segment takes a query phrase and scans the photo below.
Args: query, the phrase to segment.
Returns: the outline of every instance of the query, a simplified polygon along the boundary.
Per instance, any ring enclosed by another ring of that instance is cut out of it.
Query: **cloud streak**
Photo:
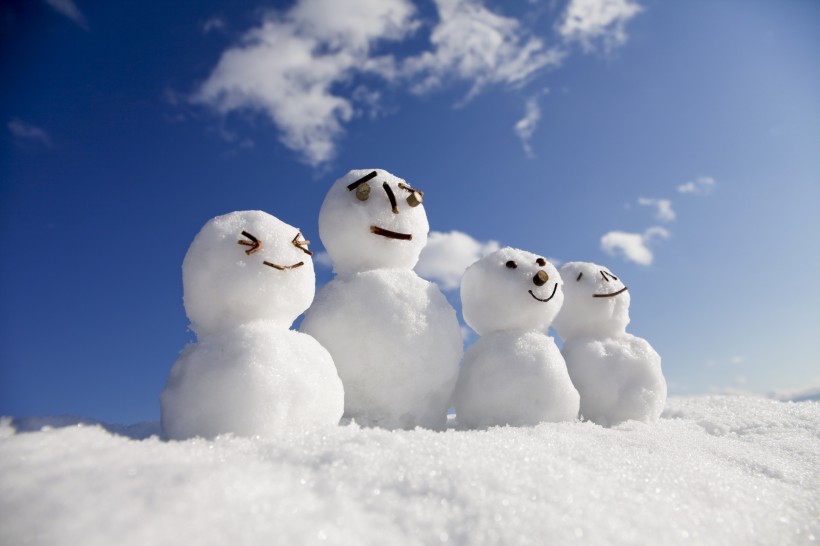
[[[533,158],[534,154],[530,142],[533,134],[541,118],[541,110],[538,102],[537,97],[531,97],[526,101],[525,108],[525,116],[517,122],[514,127],[514,131],[521,141],[528,158]]]
[[[46,4],[50,6],[54,10],[72,21],[81,28],[88,31],[89,27],[86,19],[84,15],[72,0],[44,0]]]
[[[35,143],[49,148],[53,147],[53,143],[49,134],[43,129],[19,119],[15,118],[8,122],[7,126],[10,132],[18,142]]]
[[[655,217],[660,220],[668,222],[674,221],[676,218],[676,214],[672,207],[671,201],[667,199],[659,199],[638,197],[638,205],[651,207],[655,209]]]
[[[609,52],[616,47],[623,45],[628,39],[625,28],[627,23],[642,10],[641,6],[635,2],[628,0],[571,0],[557,29],[559,33],[566,42],[579,42],[586,53],[595,50],[598,43],[602,44],[605,51]]]
[[[702,176],[697,178],[694,180],[686,182],[677,186],[677,191],[684,194],[705,195],[711,193],[716,185],[716,180],[711,177]]]
[[[634,233],[618,231],[611,231],[602,236],[600,241],[602,250],[612,256],[620,255],[627,260],[645,266],[651,265],[655,257],[649,246],[659,240],[668,239],[671,235],[669,231],[659,226],[649,227],[644,233]]]

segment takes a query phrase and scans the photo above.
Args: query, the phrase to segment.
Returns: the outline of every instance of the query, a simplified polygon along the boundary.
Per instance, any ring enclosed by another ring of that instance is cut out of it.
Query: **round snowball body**
[[[320,237],[331,259],[336,274],[347,274],[355,272],[383,268],[397,268],[412,269],[417,262],[421,251],[426,244],[429,227],[420,192],[411,187],[403,180],[382,169],[365,169],[351,171],[334,183],[326,196],[321,208],[319,218],[319,229]]]
[[[270,320],[286,329],[310,305],[315,293],[315,277],[313,263],[304,239],[299,230],[262,211],[238,211],[213,218],[200,231],[189,248],[183,263],[184,305],[193,330],[199,335],[213,334],[246,322],[257,320]]]
[[[579,396],[570,379],[563,357],[551,337],[539,332],[502,331],[484,335],[467,351],[453,397],[457,420],[460,426],[468,428],[481,428],[498,425],[528,426],[544,422],[571,421],[577,419],[579,408]]]
[[[597,337],[609,337],[624,333],[630,320],[629,315],[630,295],[624,283],[607,268],[593,263],[581,262],[568,262],[561,267],[560,273],[563,280],[564,304],[553,325],[561,338],[565,340],[586,336]]]
[[[482,335],[493,331],[508,330],[531,330],[546,331],[560,309],[564,298],[561,278],[555,267],[541,256],[517,249],[506,247],[490,254],[473,264],[465,271],[461,284],[461,297],[464,319],[475,331]]]
[[[301,330],[313,336],[331,353],[345,388],[345,416],[354,418],[360,425],[410,429],[418,426],[442,430],[446,425],[446,415],[463,351],[462,337],[455,312],[436,286],[418,277],[414,272],[400,269],[382,269],[359,273],[333,280],[321,289],[301,325]]]
[[[271,437],[283,433],[309,431],[338,424],[343,412],[344,391],[330,355],[316,340],[305,334],[285,329],[269,321],[245,324],[217,336],[211,336],[187,347],[174,364],[161,397],[161,422],[164,435],[170,439],[184,439],[198,436],[208,438],[227,433],[243,436]]]
[[[667,395],[667,386],[661,370],[661,358],[646,340],[626,333],[616,337],[602,339],[580,338],[565,342],[562,352],[566,360],[569,374],[581,397],[580,412],[583,418],[604,426],[612,426],[627,420],[634,420],[650,423],[656,422],[664,408]]]

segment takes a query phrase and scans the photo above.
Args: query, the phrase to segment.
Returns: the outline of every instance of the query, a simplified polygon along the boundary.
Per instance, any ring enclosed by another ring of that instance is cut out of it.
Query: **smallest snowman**
[[[528,252],[507,247],[490,254],[468,267],[460,284],[464,319],[481,337],[466,353],[454,394],[453,401],[459,425],[468,428],[481,428],[498,425],[533,425],[543,422],[571,421],[577,418],[579,407],[579,396],[570,379],[564,360],[553,339],[545,334],[561,307],[564,297],[561,287],[561,278],[554,266],[541,257]]]
[[[161,422],[164,435],[170,439],[184,439],[198,436],[210,438],[227,433],[268,438],[290,431],[304,432],[337,425],[343,413],[344,391],[330,354],[312,337],[287,328],[312,302],[315,290],[315,275],[308,243],[297,229],[262,211],[237,211],[211,219],[194,239],[183,261],[184,306],[198,340],[184,349],[172,368],[165,388],[161,394]]]
[[[562,266],[560,272],[564,282],[565,302],[555,322],[555,329],[564,341],[562,352],[566,360],[570,376],[581,397],[581,417],[604,426],[612,426],[627,420],[634,420],[650,423],[657,421],[664,407],[667,394],[667,386],[661,370],[661,358],[646,340],[626,333],[626,327],[630,320],[629,315],[630,296],[624,283],[603,266],[584,262],[569,262]]]

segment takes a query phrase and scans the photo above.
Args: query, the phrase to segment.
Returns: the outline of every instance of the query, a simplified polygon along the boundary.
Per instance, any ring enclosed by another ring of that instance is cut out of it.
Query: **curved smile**
[[[277,264],[267,261],[263,261],[263,264],[278,270],[282,271],[287,270],[291,270],[300,267],[304,265],[304,261],[301,261],[292,265],[286,266],[281,265]]]
[[[626,291],[627,291],[627,287],[625,285],[622,289],[612,293],[606,294],[593,294],[593,296],[591,297],[598,298],[602,298],[613,297],[618,295]]]
[[[401,233],[389,230],[373,225],[370,229],[371,233],[393,239],[402,240],[412,240],[412,234]]]
[[[551,294],[548,298],[544,299],[542,299],[538,297],[530,290],[528,291],[531,296],[538,301],[543,302],[547,302],[551,300],[554,296],[556,292],[557,288],[557,281],[554,286],[553,290]]]

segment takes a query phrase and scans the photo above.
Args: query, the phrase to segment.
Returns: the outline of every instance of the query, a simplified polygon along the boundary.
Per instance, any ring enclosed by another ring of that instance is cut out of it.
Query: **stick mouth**
[[[285,266],[277,264],[267,261],[263,261],[263,264],[273,268],[280,271],[292,270],[305,265],[303,260],[292,265],[285,265]]]
[[[371,233],[382,236],[387,238],[399,240],[412,240],[412,234],[407,234],[388,230],[374,225],[370,227]]]
[[[628,289],[625,285],[623,288],[615,292],[606,294],[593,294],[592,297],[595,298],[604,298],[613,297],[618,295],[626,291]]]
[[[545,299],[540,298],[535,295],[532,290],[528,291],[531,296],[536,300],[540,302],[544,302],[544,303],[548,302],[553,298],[556,293],[557,289],[557,281],[554,285],[553,291],[549,297]]]

